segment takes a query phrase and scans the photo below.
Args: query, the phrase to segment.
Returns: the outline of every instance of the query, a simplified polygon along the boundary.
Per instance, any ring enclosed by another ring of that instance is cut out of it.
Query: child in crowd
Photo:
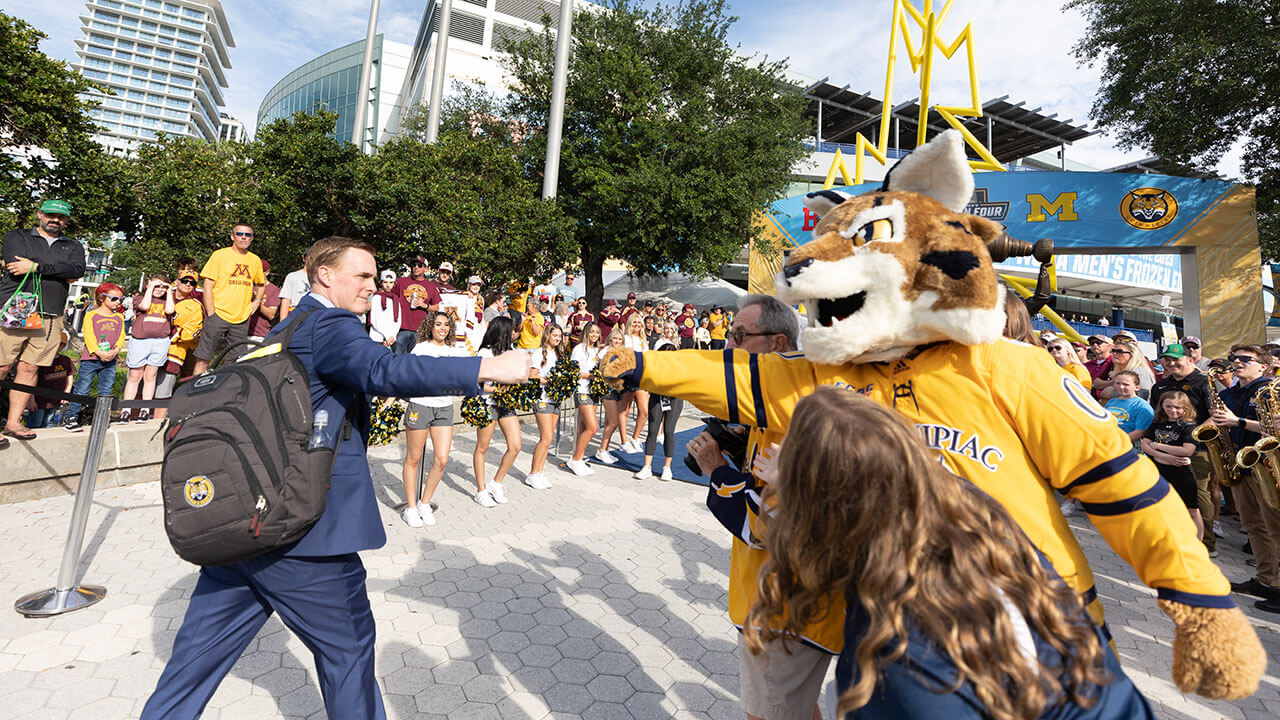
[[[194,363],[193,352],[198,343],[203,324],[204,314],[203,306],[197,295],[198,270],[193,259],[184,258],[179,260],[177,268],[178,279],[173,288],[175,307],[172,332],[168,349],[166,364],[157,377],[154,399],[171,399],[178,380],[190,377]],[[155,419],[163,419],[167,413],[167,408],[157,408],[154,414]]]
[[[574,396],[578,415],[574,451],[572,457],[565,463],[576,476],[592,475],[594,471],[584,459],[587,446],[598,429],[596,413],[597,399],[588,392],[593,372],[603,351],[600,341],[601,333],[599,325],[593,321],[587,321],[580,332],[582,339],[573,349],[570,359],[578,364],[580,379]]]
[[[70,393],[73,387],[76,370],[75,362],[63,353],[69,341],[70,336],[67,330],[62,330],[58,354],[55,358],[52,365],[39,368],[36,385],[41,388],[64,393]],[[31,406],[26,425],[31,429],[38,429],[52,426],[57,408],[62,404],[60,399],[36,395],[32,395]]]
[[[475,447],[473,451],[473,468],[478,487],[477,502],[484,505],[479,496],[486,492],[497,504],[505,504],[507,500],[503,486],[503,480],[515,461],[521,449],[520,423],[515,411],[495,406],[489,398],[492,387],[487,382],[484,388],[491,415],[495,419],[485,427],[477,429]],[[513,321],[504,315],[491,318],[476,356],[482,358],[491,358],[513,349],[517,333]],[[486,487],[485,476],[485,456],[496,428],[501,428],[506,442],[506,449],[500,461],[492,483]]]
[[[436,489],[443,476],[451,448],[453,433],[453,398],[449,396],[423,396],[410,399],[405,414],[407,451],[402,468],[402,478],[407,501],[402,517],[410,527],[422,527],[436,522],[430,503]],[[454,344],[455,322],[446,311],[430,311],[419,328],[413,354],[437,357],[459,357],[468,354]],[[417,484],[428,434],[432,442],[433,460],[419,498]],[[478,492],[476,501],[487,507],[494,507],[494,501],[486,492],[483,501]]]
[[[1198,508],[1196,479],[1191,466],[1191,457],[1197,451],[1197,444],[1193,437],[1195,412],[1187,394],[1180,391],[1169,391],[1159,396],[1160,408],[1155,411],[1155,423],[1150,425],[1141,440],[1141,449],[1156,465],[1161,475],[1174,489],[1187,508],[1200,536],[1204,535],[1203,519]]]
[[[559,402],[551,400],[544,391],[535,408],[534,413],[539,435],[532,457],[531,468],[524,481],[529,486],[535,489],[550,489],[552,485],[543,472],[554,434],[555,424],[559,417],[560,408]],[[564,353],[565,335],[559,326],[552,324],[542,333],[541,348],[530,353],[531,365],[530,379],[536,378],[545,385],[557,361]]]
[[[1137,373],[1132,371],[1118,371],[1113,378],[1113,387],[1117,396],[1107,401],[1105,408],[1115,416],[1120,426],[1136,444],[1142,439],[1155,417],[1155,413],[1148,402],[1137,396],[1140,380]]]
[[[82,332],[85,344],[73,390],[75,394],[86,394],[96,378],[99,397],[108,397],[112,394],[118,355],[123,348],[125,335],[122,308],[125,298],[124,289],[113,283],[101,283],[95,291],[96,306],[84,317]],[[63,426],[71,433],[83,429],[78,416],[84,405],[76,401],[71,401],[68,406]]]
[[[147,278],[147,284],[143,293],[134,296],[132,303],[135,310],[135,317],[131,327],[126,359],[128,372],[122,396],[122,400],[132,400],[137,397],[140,381],[142,385],[141,399],[145,401],[154,399],[158,372],[167,364],[169,347],[174,328],[175,303],[174,290],[163,274],[153,274]],[[139,422],[150,420],[150,408],[140,408],[137,417]],[[125,408],[120,411],[120,420],[127,423],[131,418],[131,409]]]
[[[970,482],[946,471],[921,442],[918,433],[895,413],[855,393],[827,386],[800,401],[775,461],[757,462],[756,473],[767,485],[763,502],[772,509],[760,516],[771,553],[758,575],[758,598],[744,624],[747,647],[761,653],[766,641],[792,638],[829,608],[825,599],[831,593],[843,593],[847,603],[843,651],[837,663],[838,718],[944,718],[948,720],[1036,718],[1154,718],[1151,708],[1123,672],[1099,628],[1087,616],[1078,596],[1056,575],[1004,509]]]

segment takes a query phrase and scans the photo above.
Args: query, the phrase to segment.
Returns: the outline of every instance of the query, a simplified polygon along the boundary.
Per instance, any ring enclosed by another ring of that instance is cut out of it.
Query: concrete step
[[[91,428],[87,427],[75,434],[58,427],[37,430],[37,437],[26,442],[10,438],[9,447],[0,451],[0,503],[11,503],[75,493],[89,442]],[[146,422],[112,423],[108,429],[104,444],[96,482],[97,488],[112,487],[159,480],[164,445],[158,431],[160,420]]]

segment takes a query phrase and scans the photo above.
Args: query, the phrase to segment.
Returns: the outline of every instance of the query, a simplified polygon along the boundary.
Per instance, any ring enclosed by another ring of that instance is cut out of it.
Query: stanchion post
[[[55,587],[23,596],[15,604],[15,610],[26,617],[41,617],[57,615],[93,605],[105,597],[106,589],[101,586],[77,584],[76,579],[89,511],[92,503],[98,468],[113,409],[111,396],[99,396],[95,406],[90,434],[74,505],[63,556]]]

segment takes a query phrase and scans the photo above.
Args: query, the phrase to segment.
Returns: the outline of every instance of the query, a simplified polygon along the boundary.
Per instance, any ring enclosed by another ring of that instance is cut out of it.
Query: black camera
[[[710,434],[721,450],[741,472],[744,468],[747,452],[747,434],[734,431],[736,426],[715,417],[706,417],[701,420],[705,425],[705,431]],[[703,476],[703,472],[691,453],[684,457],[684,464],[694,473],[699,476]]]

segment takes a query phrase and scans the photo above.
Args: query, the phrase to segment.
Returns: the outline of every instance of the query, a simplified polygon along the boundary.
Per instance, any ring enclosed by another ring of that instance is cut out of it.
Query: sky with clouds
[[[1065,0],[957,0],[940,31],[950,41],[972,20],[981,96],[985,100],[1003,96],[1059,118],[1090,126],[1088,115],[1098,84],[1098,69],[1080,65],[1070,51],[1084,32],[1085,22],[1079,11],[1062,9]],[[883,95],[892,0],[864,0],[836,3],[826,0],[728,0],[731,13],[740,19],[730,29],[730,38],[744,54],[787,60],[791,71],[816,79],[824,79],[879,98]],[[235,39],[225,111],[252,126],[261,99],[282,76],[317,55],[364,37],[370,5],[369,0],[222,0]],[[4,0],[4,12],[26,19],[50,36],[41,48],[52,57],[75,60],[74,40],[82,36],[79,16],[85,5],[75,0]],[[422,0],[382,0],[378,28],[388,39],[412,44],[426,3]],[[932,98],[939,105],[968,104],[967,66],[962,50],[951,60],[935,64]],[[1112,137],[1095,136],[1068,147],[1068,157],[1101,169],[1146,156],[1141,150],[1119,151]],[[900,43],[894,97],[897,103],[917,97],[919,90]],[[1225,159],[1219,171],[1236,176],[1240,157],[1233,153]]]

